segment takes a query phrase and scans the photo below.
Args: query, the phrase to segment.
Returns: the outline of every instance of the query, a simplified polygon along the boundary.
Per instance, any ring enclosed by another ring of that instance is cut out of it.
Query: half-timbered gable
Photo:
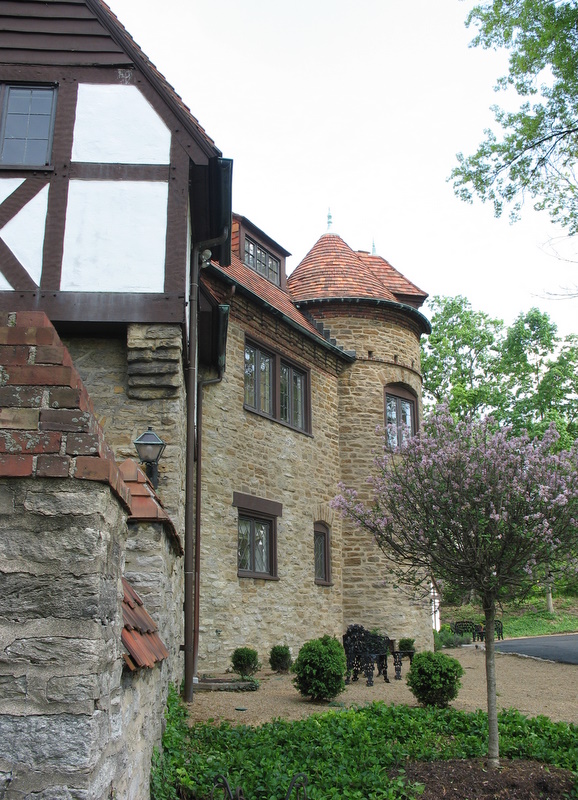
[[[0,309],[43,309],[54,322],[184,322],[189,258],[192,243],[221,237],[230,209],[231,166],[158,71],[151,64],[106,5],[99,0],[4,0],[0,5]],[[212,248],[225,264],[230,244]]]

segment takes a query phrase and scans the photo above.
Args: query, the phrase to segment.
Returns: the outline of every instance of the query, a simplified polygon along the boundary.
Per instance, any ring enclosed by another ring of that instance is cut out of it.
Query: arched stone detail
[[[323,522],[330,528],[333,526],[335,517],[335,511],[330,506],[328,502],[322,502],[314,504],[313,513],[313,523],[318,522]]]

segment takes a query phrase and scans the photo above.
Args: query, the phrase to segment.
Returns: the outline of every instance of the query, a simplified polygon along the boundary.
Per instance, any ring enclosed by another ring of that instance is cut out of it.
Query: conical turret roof
[[[295,303],[301,302],[334,299],[361,299],[408,303],[417,308],[426,300],[427,294],[419,289],[381,257],[364,252],[354,252],[338,234],[326,233],[315,244],[287,279],[287,286]]]

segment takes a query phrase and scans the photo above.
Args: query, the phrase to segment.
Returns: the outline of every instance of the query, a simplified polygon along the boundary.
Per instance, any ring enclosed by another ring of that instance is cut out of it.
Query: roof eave
[[[328,350],[347,362],[351,363],[356,360],[355,354],[349,351],[346,351],[335,345],[320,335],[318,335],[299,324],[290,318],[277,308],[266,301],[242,283],[226,273],[223,269],[211,263],[205,268],[210,272],[225,280],[230,285],[234,285],[236,290],[248,297],[256,303],[264,308],[274,315],[283,320],[287,325],[308,338],[312,341]]]
[[[420,326],[422,333],[426,335],[431,334],[431,325],[428,319],[416,309],[412,306],[406,304],[384,299],[364,297],[350,297],[337,296],[333,297],[328,297],[299,300],[294,301],[296,307],[309,306],[321,304],[336,303],[351,303],[355,304],[364,303],[372,305],[389,307],[395,310],[405,313],[414,319]]]

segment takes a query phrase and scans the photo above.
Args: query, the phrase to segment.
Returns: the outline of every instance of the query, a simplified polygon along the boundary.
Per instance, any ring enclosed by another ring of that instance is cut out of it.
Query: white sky
[[[551,224],[548,215],[526,206],[522,221],[511,226],[507,218],[495,220],[490,205],[467,205],[456,199],[448,179],[458,151],[471,154],[494,119],[488,107],[503,100],[493,89],[496,79],[507,71],[505,55],[467,47],[474,33],[463,25],[472,0],[170,0],[109,0],[110,6],[146,54],[177,91],[226,157],[233,159],[233,206],[294,255],[287,261],[289,273],[327,229],[328,207],[333,215],[333,229],[354,249],[375,250],[428,294],[465,295],[474,307],[509,322],[534,305],[549,313],[562,334],[578,333],[578,299],[548,300],[545,293],[578,287],[578,245],[564,252],[576,252],[574,264],[554,257],[550,242],[564,233]]]

